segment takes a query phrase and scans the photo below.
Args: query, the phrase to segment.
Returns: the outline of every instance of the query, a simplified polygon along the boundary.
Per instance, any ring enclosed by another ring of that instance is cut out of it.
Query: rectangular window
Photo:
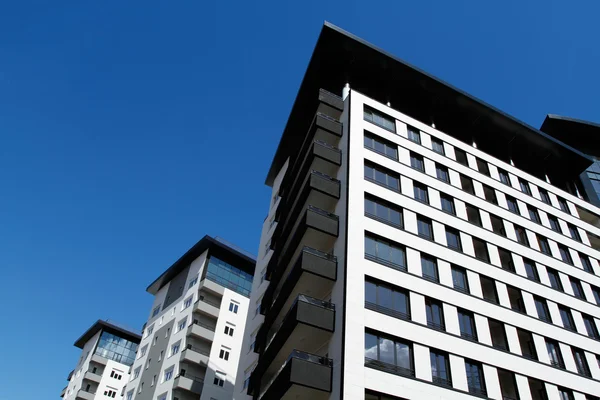
[[[141,366],[139,367],[137,367],[134,371],[133,379],[131,380],[134,380],[138,378],[140,374]]]
[[[430,256],[425,255],[421,253],[421,258],[422,274],[423,278],[436,282],[439,282],[439,278],[437,264],[436,259]]]
[[[557,218],[553,216],[549,215],[548,216],[548,217],[551,229],[554,231],[562,234],[562,230],[561,230],[559,222]]]
[[[365,163],[364,168],[364,175],[365,179],[372,182],[380,185],[397,192],[400,190],[399,178],[399,174],[388,170],[375,164]]]
[[[164,371],[164,377],[163,382],[169,381],[173,376],[173,374],[174,368],[172,367]]]
[[[508,210],[518,215],[519,213],[518,205],[517,204],[516,199],[513,198],[507,195],[506,194],[506,198]]]
[[[510,252],[502,248],[498,248],[499,255],[501,267],[503,269],[514,273],[515,271],[514,263]]]
[[[534,301],[539,319],[546,322],[551,323],[553,323],[552,322],[546,301],[546,300],[537,296],[534,296]]]
[[[393,268],[406,271],[406,257],[405,248],[398,244],[374,236],[366,235],[365,238],[365,258],[369,259]]]
[[[238,312],[238,304],[236,304],[232,302],[230,302],[229,309],[229,311],[235,313],[233,314],[237,314]]]
[[[578,373],[583,376],[591,378],[591,373],[586,358],[584,351],[580,349],[572,347],[573,358],[574,358]]]
[[[369,309],[389,315],[399,319],[410,320],[411,316],[410,310],[409,293],[401,289],[393,288],[384,284],[365,281],[365,307]]]
[[[553,269],[547,268],[548,275],[551,287],[562,292],[563,290],[564,292],[563,288],[559,275],[557,271]]]
[[[529,332],[519,328],[517,328],[517,333],[521,350],[522,355],[527,358],[534,360],[538,359],[534,341],[531,332]]]
[[[573,265],[573,261],[569,250],[566,246],[559,244],[558,246],[562,261],[568,264]]]
[[[473,195],[475,195],[474,185],[473,184],[473,180],[470,178],[464,175],[460,174],[461,187],[464,191]]]
[[[503,220],[500,218],[494,215],[490,214],[490,218],[493,232],[499,235],[506,237],[506,232],[504,226]]]
[[[477,238],[473,237],[472,239],[475,253],[475,257],[478,259],[489,263],[489,255],[487,247],[487,243]]]
[[[365,332],[365,366],[383,370],[400,375],[414,377],[414,369],[412,345],[404,342],[375,334]]]
[[[505,328],[503,323],[499,321],[491,319],[488,319],[488,323],[492,342],[492,346],[497,349],[508,351],[508,345]]]
[[[466,152],[460,149],[455,147],[455,151],[456,161],[461,164],[468,167],[469,166],[468,163],[467,156]]]
[[[462,251],[462,247],[461,243],[460,234],[457,230],[446,226],[446,238],[448,247],[455,250]]]
[[[190,296],[184,301],[182,309],[185,309],[191,306],[193,301],[193,296]]]
[[[220,348],[219,357],[220,359],[224,359],[226,362],[229,358],[229,351],[222,348],[221,350]]]
[[[215,375],[215,376],[213,380],[213,384],[217,386],[222,387],[224,386],[224,379],[218,375]]]
[[[466,270],[464,268],[452,265],[451,269],[454,289],[458,290],[465,293],[470,293],[469,288]]]
[[[559,205],[561,210],[566,213],[570,213],[567,202],[563,199],[559,197],[557,197]]]
[[[466,377],[468,386],[468,391],[472,394],[479,397],[487,397],[487,393],[485,385],[485,381],[483,373],[483,369],[481,363],[474,361],[469,360],[465,360]]]
[[[400,228],[403,228],[403,218],[402,211],[399,207],[373,196],[365,196],[365,200],[364,204],[365,210],[365,215],[369,217]]]
[[[499,304],[499,302],[496,287],[494,280],[484,276],[480,275],[480,279],[481,283],[483,296],[484,300],[491,302],[495,304]]]
[[[411,126],[407,126],[408,139],[416,143],[421,144],[421,138],[420,131],[417,129]]]
[[[171,346],[170,355],[171,356],[172,356],[179,353],[180,349],[180,341],[179,341],[175,343]]]
[[[498,205],[498,203],[496,193],[494,189],[489,186],[483,184],[483,188],[485,200],[493,204]]]
[[[582,286],[581,287],[581,283],[578,279],[571,277],[570,278],[571,286],[574,293],[574,296],[580,299],[585,300],[585,298]]]
[[[384,114],[369,107],[365,106],[364,111],[364,120],[368,121],[385,129],[395,133],[395,120],[392,118]]]
[[[434,300],[430,298],[425,298],[427,325],[431,328],[442,331],[445,331],[445,327],[443,311],[443,306],[441,302]]]
[[[531,196],[531,190],[528,182],[520,178],[519,177],[519,182],[521,190],[524,193]]]
[[[432,224],[432,223],[431,219],[418,215],[417,218],[418,235],[423,238],[433,241],[434,239]]]
[[[571,224],[568,224],[568,226],[571,238],[579,242],[583,241],[582,240],[577,227]]]
[[[226,325],[224,329],[224,332],[226,335],[233,336],[234,332],[234,328],[230,326]]]
[[[524,264],[527,278],[531,280],[536,282],[540,282],[540,281],[537,269],[534,262],[531,260],[527,259],[523,259]]]
[[[563,388],[559,388],[558,390],[559,394],[559,399],[562,400],[574,400],[573,394],[571,390]]]
[[[487,176],[490,176],[490,173],[488,163],[483,160],[479,158],[476,158],[476,162],[477,166],[479,172]]]
[[[398,160],[398,146],[391,142],[385,140],[375,135],[365,131],[364,138],[364,147],[374,151],[385,156],[394,160]]]
[[[579,252],[579,257],[582,264],[583,268],[586,272],[594,273],[591,263],[591,262],[588,256],[584,254],[580,253]]]
[[[548,239],[538,234],[537,237],[538,244],[540,248],[540,251],[545,254],[551,256],[551,249],[549,245]]]
[[[565,365],[563,359],[559,345],[557,342],[546,338],[546,343],[549,359],[551,365],[558,368],[565,369]]]
[[[429,204],[428,190],[427,186],[415,181],[413,181],[413,188],[414,196],[415,200],[428,204]]]
[[[469,311],[459,309],[458,312],[459,325],[460,329],[460,333],[461,337],[465,338],[465,339],[473,341],[477,341],[477,336],[474,319],[473,313]]]
[[[435,164],[436,168],[436,173],[437,179],[447,183],[450,183],[449,172],[448,168],[440,164],[437,163]]]
[[[500,182],[506,185],[511,186],[510,180],[508,172],[505,171],[499,168],[498,167],[499,179],[500,177]]]
[[[197,276],[194,278],[189,282],[188,289],[193,287],[198,281],[198,277]]]
[[[545,203],[550,205],[551,203],[550,198],[548,193],[545,189],[541,188],[538,188],[539,194],[540,192],[540,197],[541,201]]]
[[[178,332],[184,330],[186,327],[187,322],[187,318],[185,318],[180,321],[179,320],[178,327]]]
[[[600,305],[600,289],[594,286],[591,286],[592,290],[596,304],[599,305]]]
[[[424,160],[422,156],[416,153],[412,152],[410,152],[410,159],[411,167],[422,172],[425,172],[424,164]]]
[[[468,204],[466,204],[466,210],[468,221],[476,225],[481,227],[482,223],[479,210],[475,207]]]
[[[515,287],[507,285],[507,290],[512,311],[513,310],[522,313],[526,312],[523,299],[521,290]]]
[[[432,380],[434,384],[448,387],[452,387],[452,383],[450,371],[450,367],[448,355],[444,353],[434,350],[430,350],[430,360],[432,375]]]
[[[519,399],[519,396],[517,387],[514,373],[506,370],[498,369],[498,377],[500,385],[502,399],[506,400]]]
[[[582,314],[582,317],[589,337],[590,337],[597,340],[600,339],[597,327],[594,318],[591,316]]]
[[[541,224],[541,221],[538,210],[535,208],[529,205],[527,207],[529,214],[530,219],[534,222],[540,224]]]
[[[559,311],[561,316],[562,324],[563,322],[563,327],[567,329],[575,332],[576,328],[574,322],[570,309],[564,306],[560,305],[558,305]]]
[[[160,311],[160,306],[158,306],[154,308],[152,313],[152,317],[155,317]]]
[[[443,142],[437,138],[431,137],[432,146],[432,150],[437,153],[443,155],[445,155],[445,152]]]
[[[518,242],[523,245],[528,246],[529,246],[529,243],[527,235],[525,230],[522,226],[514,225],[515,232],[517,239]]]
[[[454,199],[450,196],[440,192],[441,207],[443,211],[453,215],[456,215],[455,207],[454,203]]]

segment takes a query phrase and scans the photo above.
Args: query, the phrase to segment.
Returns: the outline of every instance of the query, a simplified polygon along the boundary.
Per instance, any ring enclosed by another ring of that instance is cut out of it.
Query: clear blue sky
[[[323,21],[330,21],[537,127],[547,112],[600,121],[598,101],[600,61],[598,45],[600,3],[549,1],[388,1],[295,1],[238,1],[150,1],[4,1],[0,9],[0,249],[2,323],[0,334],[4,362],[0,363],[3,399],[57,399],[79,355],[72,342],[97,318],[110,318],[139,328],[148,316],[152,298],[144,288],[204,234],[219,235],[255,254],[270,192],[263,182]]]

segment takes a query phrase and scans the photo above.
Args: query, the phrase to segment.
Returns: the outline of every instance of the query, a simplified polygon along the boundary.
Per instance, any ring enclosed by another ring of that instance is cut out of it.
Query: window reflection
[[[135,360],[138,344],[125,339],[110,333],[103,331],[97,346],[95,353],[100,356],[126,365],[131,366]]]
[[[215,257],[210,257],[208,264],[206,275],[206,278],[247,297],[249,297],[252,286],[252,282],[253,276]]]

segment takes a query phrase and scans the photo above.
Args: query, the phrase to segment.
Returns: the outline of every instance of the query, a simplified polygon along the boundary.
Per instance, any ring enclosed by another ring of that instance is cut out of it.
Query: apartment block
[[[223,400],[232,398],[247,315],[249,311],[249,299],[255,263],[253,257],[221,239],[205,236],[153,282],[146,290],[155,297],[151,311],[143,330],[143,334],[136,357],[131,367],[130,378],[124,393],[124,399],[131,400]]]
[[[73,344],[82,350],[81,355],[75,368],[68,376],[68,385],[62,390],[61,399],[90,400],[116,398],[120,400],[123,396],[123,390],[129,379],[129,369],[133,362],[141,337],[139,333],[108,320],[98,320]]]
[[[600,208],[594,205],[580,178],[594,161],[589,154],[523,122],[326,22],[319,37],[266,179],[272,195],[262,231],[235,389],[235,399],[359,399],[380,400],[401,399],[597,400],[600,392]]]

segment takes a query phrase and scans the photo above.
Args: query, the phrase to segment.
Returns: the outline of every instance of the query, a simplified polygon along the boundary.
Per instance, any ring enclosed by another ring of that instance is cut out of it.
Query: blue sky
[[[21,1],[4,2],[0,7],[0,259],[4,285],[0,294],[4,315],[0,334],[5,362],[0,364],[4,399],[57,399],[79,355],[72,342],[98,318],[110,318],[139,328],[150,313],[151,297],[144,288],[204,234],[219,235],[255,254],[270,192],[263,181],[324,19],[328,20],[536,127],[549,112],[600,122],[598,105],[600,57],[597,45],[599,2],[379,1],[226,2],[184,1]]]

